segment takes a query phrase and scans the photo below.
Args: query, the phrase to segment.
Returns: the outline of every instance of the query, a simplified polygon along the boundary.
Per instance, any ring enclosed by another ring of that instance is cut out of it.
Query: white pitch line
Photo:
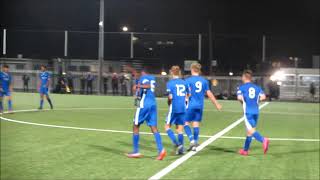
[[[118,130],[106,129],[86,128],[77,127],[67,126],[55,125],[47,124],[35,123],[24,121],[17,120],[1,117],[0,118],[0,119],[5,121],[17,123],[24,124],[39,126],[55,128],[71,129],[78,130],[93,131],[102,132],[121,133],[128,134],[132,134],[132,131]],[[307,141],[314,142],[320,142],[320,139],[306,139],[284,138],[269,138],[270,140],[279,141],[294,141],[309,142]],[[246,138],[244,137],[224,136],[222,136],[219,138],[226,139],[240,139],[242,140]],[[199,135],[199,137],[205,138],[209,138],[213,136],[205,135]],[[153,135],[153,133],[145,132],[140,132],[140,134],[149,135]],[[21,111],[18,112],[27,112],[38,111],[36,110],[25,110]],[[165,136],[168,134],[164,133],[159,133],[163,136]]]
[[[160,179],[176,168],[194,155],[201,151],[203,149],[210,144],[238,125],[246,118],[242,117],[234,122],[230,125],[221,131],[211,137],[205,141],[198,147],[197,146],[197,151],[191,151],[176,160],[168,166],[163,169],[151,177],[150,176],[149,180],[156,180]],[[270,103],[266,102],[259,107],[259,109],[261,109]]]

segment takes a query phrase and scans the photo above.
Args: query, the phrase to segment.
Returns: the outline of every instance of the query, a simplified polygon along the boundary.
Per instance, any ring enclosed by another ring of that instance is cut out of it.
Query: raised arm
[[[207,95],[211,102],[215,105],[216,109],[220,111],[222,109],[222,105],[220,104],[219,103],[211,91],[212,90],[208,90],[207,93]]]

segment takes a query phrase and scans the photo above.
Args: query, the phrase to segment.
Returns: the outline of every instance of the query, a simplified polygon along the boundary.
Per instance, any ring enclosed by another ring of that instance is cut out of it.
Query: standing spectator
[[[23,82],[23,90],[24,92],[28,92],[29,90],[28,86],[30,78],[28,75],[24,74],[22,78]]]
[[[109,78],[110,77],[106,76],[103,78],[103,82],[104,94],[106,95],[108,91],[108,86]]]
[[[112,85],[112,89],[113,95],[117,95],[118,93],[118,77],[117,73],[113,73],[112,78],[112,82],[111,80]]]
[[[68,73],[66,79],[67,79],[67,83],[69,88],[72,94],[73,92],[74,94],[74,88],[73,77],[71,73]]]
[[[121,94],[122,96],[126,96],[126,89],[125,91],[126,87],[125,80],[125,76],[123,75],[121,75],[119,79],[121,91]]]
[[[85,89],[86,85],[86,79],[85,74],[83,74],[80,79],[80,94],[84,94]]]
[[[87,84],[86,94],[92,94],[93,83],[94,77],[91,73],[92,72],[88,72],[86,79],[87,83]]]
[[[310,85],[310,89],[309,90],[312,100],[313,103],[315,99],[315,93],[316,89],[313,81]]]

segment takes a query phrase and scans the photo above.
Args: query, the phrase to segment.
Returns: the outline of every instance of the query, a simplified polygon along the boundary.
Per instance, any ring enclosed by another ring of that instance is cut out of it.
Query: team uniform
[[[186,81],[187,83],[190,88],[190,92],[191,96],[190,96],[188,105],[187,110],[186,117],[186,121],[191,122],[189,121],[194,121],[201,122],[203,112],[205,95],[209,89],[209,85],[208,80],[200,76],[192,76],[186,79]]]
[[[243,107],[243,111],[245,119],[245,125],[248,132],[252,131],[253,128],[256,128],[258,122],[259,114],[259,106],[260,96],[263,96],[264,94],[263,90],[258,86],[250,82],[244,84],[240,86],[237,92],[237,96],[242,96]],[[263,137],[258,131],[254,131],[251,136],[247,136],[244,145],[243,149],[240,149],[239,153],[242,155],[248,155],[248,151],[253,137],[258,141],[262,143],[264,151],[265,155],[268,149],[269,143],[269,142],[268,138]]]
[[[185,121],[186,109],[186,97],[189,92],[189,89],[187,84],[184,80],[180,79],[171,79],[167,84],[167,91],[172,97],[172,101],[169,108],[169,112],[166,121],[166,123],[172,125],[172,124],[179,125],[184,125]]]
[[[1,100],[0,105],[0,112],[4,111],[3,110],[3,104],[2,100],[4,96],[10,97],[11,96],[11,92],[10,87],[12,83],[12,77],[9,73],[3,72],[1,70],[0,75],[0,96]],[[12,109],[12,102],[10,98],[8,101],[8,110],[11,111]]]
[[[150,88],[146,89],[140,88],[140,89],[137,95],[141,98],[140,102],[138,105],[134,119],[134,124],[136,125],[140,125],[146,121],[147,125],[150,126],[157,126],[157,106],[155,97],[154,92],[154,90],[156,83],[154,76],[148,75],[143,75],[139,80],[140,85],[150,85]]]
[[[237,95],[241,95],[243,98],[243,110],[245,119],[245,123],[246,127],[248,130],[256,127],[257,125],[258,120],[259,116],[259,104],[260,96],[265,94],[264,93],[263,90],[258,86],[252,83],[247,83],[240,86],[238,92],[237,90]]]
[[[48,82],[51,77],[50,73],[46,71],[42,72],[41,72],[39,76],[40,80],[40,86],[39,93],[43,95],[48,95]]]
[[[146,85],[150,87],[151,88],[146,88],[140,87],[137,91],[136,96],[139,96],[141,102],[137,103],[138,107],[135,114],[134,120],[134,124],[135,126],[139,126],[145,122],[148,126],[155,127],[157,126],[157,107],[155,95],[154,93],[156,84],[155,77],[150,75],[142,75],[136,85],[144,86]],[[133,152],[126,155],[129,157],[134,158],[141,157],[140,153],[139,152],[139,133],[133,133]],[[166,154],[162,144],[161,136],[159,132],[153,132],[154,136],[157,146],[159,156],[158,156],[157,160],[162,160]]]

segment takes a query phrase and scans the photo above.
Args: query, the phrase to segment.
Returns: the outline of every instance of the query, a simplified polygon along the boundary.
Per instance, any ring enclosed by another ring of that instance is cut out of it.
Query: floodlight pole
[[[98,56],[98,90],[98,94],[101,94],[102,76],[104,56],[104,0],[100,0],[100,9],[99,26],[99,39]]]
[[[209,73],[211,76],[212,72],[212,65],[211,63],[213,59],[213,42],[212,27],[212,22],[210,19],[208,22],[208,26],[209,42],[209,67],[210,65],[209,69]]]
[[[262,62],[264,63],[265,62],[266,54],[266,37],[267,36],[263,35],[262,40]]]
[[[133,59],[134,57],[134,42],[133,44],[134,38],[134,34],[132,31],[130,34],[130,58]]]
[[[3,49],[2,53],[5,57],[6,53],[6,38],[7,32],[6,34],[6,29],[3,29]]]
[[[201,56],[202,56],[201,52],[202,46],[202,36],[200,33],[198,36],[198,60],[201,61]]]
[[[68,31],[65,31],[64,34],[64,57],[66,58],[68,55]]]

